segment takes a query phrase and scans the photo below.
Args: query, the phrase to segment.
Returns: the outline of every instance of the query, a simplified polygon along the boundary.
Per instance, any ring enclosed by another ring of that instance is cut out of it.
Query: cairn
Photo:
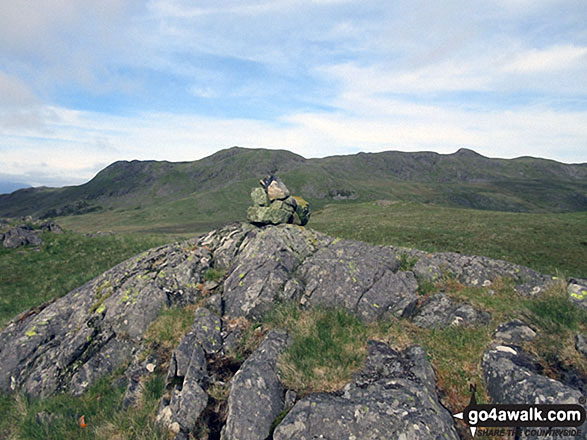
[[[277,177],[272,175],[260,180],[261,187],[254,188],[251,192],[251,198],[253,202],[253,206],[249,207],[247,211],[247,220],[252,223],[257,225],[278,224],[294,224],[303,226],[308,222],[310,215],[310,210],[309,203],[301,197],[291,196],[290,192],[283,182]]]

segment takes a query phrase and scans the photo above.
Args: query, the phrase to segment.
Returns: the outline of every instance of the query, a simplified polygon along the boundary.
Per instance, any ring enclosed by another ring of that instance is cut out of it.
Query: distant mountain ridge
[[[293,192],[307,198],[316,208],[331,202],[350,200],[363,201],[383,199],[414,201],[460,207],[521,212],[566,212],[587,210],[587,164],[565,164],[550,160],[527,157],[512,159],[487,158],[471,150],[462,149],[452,154],[440,154],[432,152],[405,152],[391,151],[307,159],[285,150],[249,149],[234,146],[197,161],[187,162],[145,161],[118,161],[103,169],[91,180],[83,185],[60,188],[27,188],[0,197],[0,216],[14,216],[29,215],[47,217],[98,212],[106,210],[159,212],[166,217],[188,212],[192,215],[213,216],[225,215],[227,221],[238,220],[249,203],[248,192],[260,177],[271,173],[278,174]]]

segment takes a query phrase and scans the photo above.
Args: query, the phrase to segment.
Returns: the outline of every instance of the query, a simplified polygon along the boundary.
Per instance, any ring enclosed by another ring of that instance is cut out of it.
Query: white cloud
[[[28,175],[30,182],[37,184],[69,178],[72,183],[79,183],[92,177],[105,164],[124,159],[187,161],[195,160],[231,146],[278,148],[288,149],[306,157],[318,157],[360,150],[373,152],[388,150],[416,151],[429,150],[448,153],[467,146],[487,156],[508,158],[528,155],[551,158],[569,162],[583,162],[587,160],[587,111],[559,112],[537,107],[500,111],[471,111],[467,109],[415,104],[387,98],[371,99],[348,95],[341,107],[355,107],[355,113],[293,113],[274,122],[245,119],[215,119],[186,114],[148,113],[132,117],[120,117],[54,108],[60,122],[51,126],[52,134],[41,141],[21,136],[15,131],[0,133],[0,167],[4,172],[16,175]],[[560,145],[575,145],[580,149],[563,150]],[[53,177],[47,175],[49,169],[54,171]],[[32,178],[38,170],[37,180]],[[20,145],[15,150],[11,145]]]
[[[538,72],[564,70],[576,67],[579,63],[583,67],[587,67],[587,47],[563,46],[558,46],[542,49],[532,49],[518,55],[509,63],[503,66],[502,70],[506,72],[523,73],[533,73]]]

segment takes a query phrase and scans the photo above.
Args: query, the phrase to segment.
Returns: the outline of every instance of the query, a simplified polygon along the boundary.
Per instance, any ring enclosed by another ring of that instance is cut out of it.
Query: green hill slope
[[[156,229],[159,225],[215,225],[241,219],[249,202],[248,193],[259,177],[272,173],[279,174],[292,191],[308,199],[316,209],[328,203],[351,201],[361,202],[382,199],[433,203],[445,206],[519,212],[564,212],[583,211],[587,209],[587,164],[570,165],[542,159],[522,158],[508,160],[487,158],[464,148],[453,154],[386,152],[310,159],[282,150],[250,149],[234,147],[197,161],[172,163],[163,161],[119,161],[110,165],[84,185],[61,188],[36,188],[20,190],[8,195],[0,195],[0,216],[23,216],[51,217],[86,214],[95,224],[150,225]]]

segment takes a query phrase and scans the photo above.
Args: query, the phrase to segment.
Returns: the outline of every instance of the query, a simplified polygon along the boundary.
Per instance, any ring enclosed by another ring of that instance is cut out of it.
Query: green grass
[[[14,249],[0,248],[0,329],[4,326],[10,318],[30,308],[59,297],[76,288],[120,262],[145,250],[162,244],[171,240],[166,236],[136,235],[113,235],[88,237],[84,235],[70,232],[64,234],[42,233],[43,243],[38,250],[30,246]]]
[[[366,354],[366,327],[357,317],[342,310],[316,308],[302,312],[296,305],[281,305],[268,315],[267,321],[277,327],[286,328],[292,337],[292,344],[281,357],[279,363],[283,381],[287,387],[295,389],[302,395],[318,391],[334,391],[349,381],[353,372],[362,365]]]
[[[194,313],[197,306],[191,305],[181,308],[177,307],[167,308],[160,313],[156,320],[151,323],[144,334],[144,340],[147,345],[155,345],[169,356],[179,343],[183,337],[188,331],[194,320]]]
[[[21,395],[14,396],[0,395],[0,438],[9,439],[66,440],[91,439],[101,440],[122,439],[134,440],[151,439],[166,439],[170,436],[155,423],[155,417],[158,404],[164,390],[164,376],[156,373],[143,383],[144,391],[142,401],[136,406],[124,411],[120,409],[124,392],[124,385],[116,385],[121,377],[120,373],[111,377],[106,377],[100,380],[81,396],[75,397],[68,394],[60,394],[42,399],[28,397]],[[80,416],[84,416],[86,427],[80,427]]]
[[[544,273],[555,275],[559,272],[567,276],[587,277],[587,212],[556,214],[532,214],[474,210],[413,203],[382,204],[370,203],[332,204],[313,214],[308,226],[333,236],[383,245],[393,245],[419,249],[431,252],[450,251],[496,258],[527,266]]]

